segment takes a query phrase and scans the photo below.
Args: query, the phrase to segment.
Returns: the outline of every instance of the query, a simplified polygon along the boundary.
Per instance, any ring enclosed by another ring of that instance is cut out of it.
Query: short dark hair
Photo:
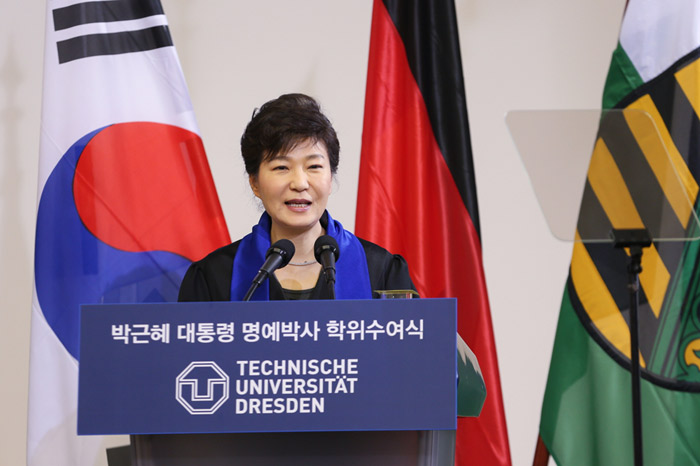
[[[246,171],[249,175],[257,175],[261,163],[271,159],[280,154],[286,153],[294,149],[296,145],[308,139],[314,143],[322,142],[327,150],[332,174],[336,174],[339,161],[339,143],[336,132],[327,117],[322,113],[319,103],[311,97],[303,94],[296,93],[283,95],[262,105],[259,109],[256,109],[241,138],[241,151],[245,163]]]

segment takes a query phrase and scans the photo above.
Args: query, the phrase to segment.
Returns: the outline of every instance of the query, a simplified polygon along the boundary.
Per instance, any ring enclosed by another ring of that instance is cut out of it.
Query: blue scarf
[[[339,221],[334,220],[326,211],[328,221],[326,232],[336,240],[340,251],[340,255],[336,265],[336,282],[335,291],[337,299],[372,299],[372,293],[366,256],[364,249],[356,236],[344,229]],[[252,232],[244,237],[239,244],[233,264],[231,287],[231,301],[237,301],[242,300],[257,272],[264,262],[266,253],[271,245],[270,231],[271,225],[271,218],[267,213],[263,213],[258,224],[253,227]],[[269,301],[269,278],[253,294],[251,301]]]

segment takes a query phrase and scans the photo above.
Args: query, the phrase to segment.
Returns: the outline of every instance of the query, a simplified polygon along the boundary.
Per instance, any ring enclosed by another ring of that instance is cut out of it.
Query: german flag
[[[483,270],[475,183],[454,0],[374,0],[356,221],[356,234],[405,257],[409,263],[411,275],[422,297],[458,297],[458,332],[478,357],[488,394],[480,417],[458,419],[456,464],[509,465],[510,457],[493,332]]]

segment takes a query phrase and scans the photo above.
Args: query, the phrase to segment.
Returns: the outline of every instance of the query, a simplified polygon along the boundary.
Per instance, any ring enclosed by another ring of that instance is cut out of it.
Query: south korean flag
[[[39,171],[39,191],[35,253],[35,285],[32,306],[27,464],[32,465],[70,466],[104,464],[105,454],[102,436],[77,437],[77,424],[80,304],[92,303],[126,303],[175,301],[182,276],[191,262],[230,241],[191,105],[189,95],[164,12],[158,0],[127,0],[84,2],[49,0],[47,4],[45,55]]]

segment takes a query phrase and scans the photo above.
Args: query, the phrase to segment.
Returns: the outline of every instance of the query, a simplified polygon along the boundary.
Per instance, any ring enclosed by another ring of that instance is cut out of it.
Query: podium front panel
[[[79,434],[128,434],[189,433],[442,430],[456,428],[456,362],[455,358],[456,306],[455,299],[420,299],[416,300],[288,301],[236,303],[185,303],[122,305],[87,305],[82,307],[78,427]]]

